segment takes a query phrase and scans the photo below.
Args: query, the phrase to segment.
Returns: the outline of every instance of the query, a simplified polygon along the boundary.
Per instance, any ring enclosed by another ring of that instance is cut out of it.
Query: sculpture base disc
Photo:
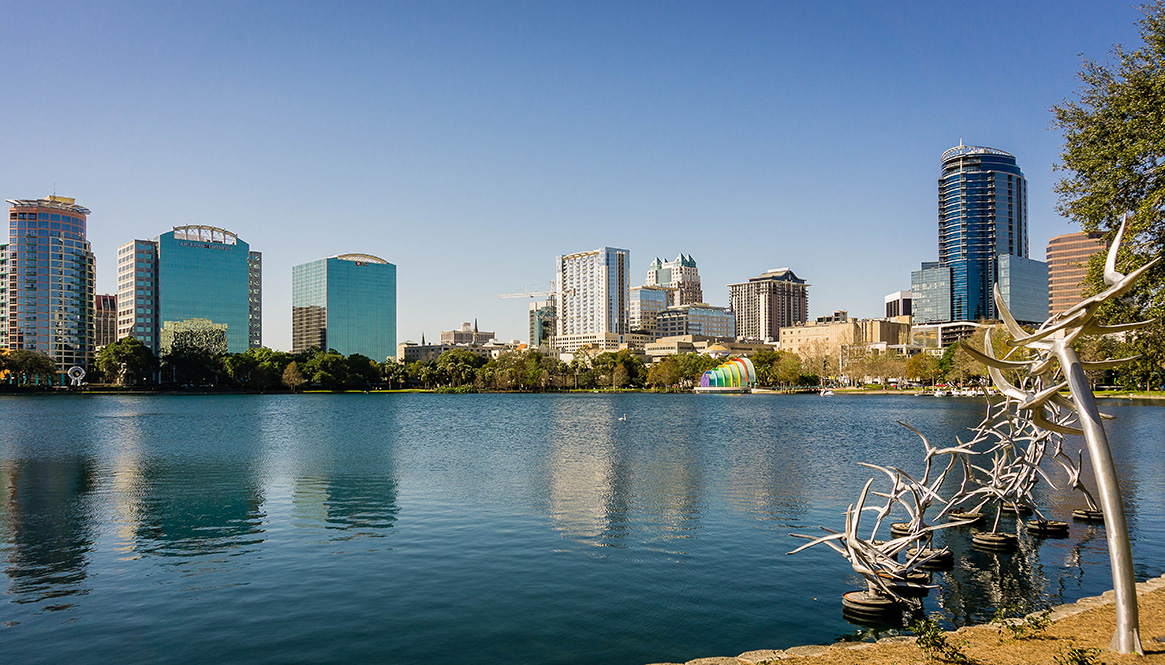
[[[1001,551],[1008,551],[1016,549],[1018,545],[1018,539],[1015,535],[1002,533],[981,532],[972,537],[973,545],[985,549]]]
[[[965,522],[966,527],[980,523],[984,517],[983,513],[972,511],[952,511],[947,514],[948,521],[952,521]]]
[[[908,522],[904,522],[891,523],[890,533],[893,537],[901,537],[910,535],[912,531]]]
[[[1041,537],[1047,538],[1068,537],[1069,533],[1069,526],[1066,522],[1053,520],[1042,522],[1034,520],[1028,522],[1026,526],[1027,531],[1032,534]]]
[[[883,618],[891,617],[902,611],[903,606],[901,602],[896,599],[881,595],[870,594],[867,590],[855,590],[844,594],[842,601],[844,612],[864,617]]]
[[[950,570],[953,566],[953,555],[950,550],[944,547],[940,549],[921,548],[921,557],[932,557],[926,562],[918,567],[925,570]],[[906,556],[912,558],[919,554],[920,550],[917,548],[907,549]]]
[[[911,572],[906,575],[904,581],[893,580],[889,575],[880,575],[884,582],[893,589],[894,593],[905,598],[911,598],[924,597],[929,594],[931,588],[924,586],[930,582],[929,575],[923,572]]]
[[[1104,522],[1104,516],[1102,511],[1096,511],[1085,509],[1079,509],[1073,511],[1072,515],[1074,519],[1082,521],[1093,522]]]
[[[1031,507],[1024,505],[1019,505],[1018,509],[1014,503],[1005,503],[1000,506],[1000,511],[1005,514],[1031,514],[1033,511]]]

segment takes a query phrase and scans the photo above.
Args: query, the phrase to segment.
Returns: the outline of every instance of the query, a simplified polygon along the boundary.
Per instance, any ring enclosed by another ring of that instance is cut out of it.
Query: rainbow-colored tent
[[[717,387],[748,388],[757,387],[757,375],[753,363],[747,358],[735,358],[711,370],[706,371],[702,376],[700,382],[700,387]]]

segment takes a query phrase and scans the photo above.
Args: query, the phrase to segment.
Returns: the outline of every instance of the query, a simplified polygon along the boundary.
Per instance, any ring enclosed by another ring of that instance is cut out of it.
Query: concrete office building
[[[735,316],[737,337],[749,340],[778,340],[780,328],[805,323],[808,317],[808,282],[797,277],[788,267],[770,270],[743,283],[729,284],[730,294],[730,308]]]
[[[166,355],[176,346],[192,346],[215,352],[238,353],[261,345],[261,255],[230,231],[213,226],[188,225],[177,227],[150,240],[136,240],[123,244],[118,251],[118,339],[133,335],[160,355]]]
[[[293,266],[292,275],[292,352],[298,352],[312,348],[333,349],[344,355],[359,353],[379,362],[397,355],[396,328],[396,266],[378,257],[367,254],[344,254]]]
[[[94,299],[95,259],[86,236],[88,209],[76,204],[74,199],[52,195],[41,200],[9,199],[10,229],[4,251],[7,257],[3,307],[7,315],[0,333],[0,345],[10,350],[23,349],[47,353],[56,363],[61,383],[66,383],[65,372],[75,365],[86,369],[94,358]]]
[[[596,250],[558,256],[556,260],[555,299],[557,307],[555,346],[560,353],[572,353],[582,345],[592,344],[609,345],[629,332],[629,252],[624,249],[605,247]]]
[[[479,331],[476,319],[472,325],[467,322],[463,322],[459,330],[442,331],[440,334],[441,343],[458,345],[463,344],[485,344],[494,338],[494,332]]]
[[[734,314],[731,310],[702,303],[691,304],[669,307],[658,314],[657,319],[658,337],[694,335],[731,340],[736,338],[736,326]]]
[[[885,312],[885,318],[893,320],[903,320],[909,324],[912,313],[912,306],[913,300],[911,291],[898,291],[885,296],[884,300]]]
[[[700,303],[704,301],[697,264],[692,257],[681,253],[672,261],[662,262],[658,257],[650,264],[645,281],[646,286],[665,288],[669,291],[671,298],[668,304],[673,306]]]
[[[1049,314],[1053,316],[1062,312],[1078,303],[1083,298],[1084,288],[1083,282],[1086,275],[1089,262],[1092,256],[1107,249],[1101,232],[1079,232],[1057,236],[1049,240],[1046,249],[1046,258],[1049,276]]]

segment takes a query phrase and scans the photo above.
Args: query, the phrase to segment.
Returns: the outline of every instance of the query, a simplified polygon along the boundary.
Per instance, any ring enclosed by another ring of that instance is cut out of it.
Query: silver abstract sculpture
[[[1104,516],[1114,589],[1117,625],[1110,648],[1119,653],[1144,653],[1139,636],[1138,611],[1130,540],[1115,467],[1096,403],[1084,373],[1086,369],[1107,369],[1115,367],[1134,358],[1086,362],[1077,357],[1073,344],[1083,335],[1130,331],[1149,324],[1153,320],[1106,327],[1095,322],[1095,315],[1103,303],[1126,294],[1139,277],[1159,261],[1159,256],[1127,275],[1116,271],[1116,258],[1128,222],[1125,216],[1106,258],[1104,277],[1106,290],[1049,319],[1031,334],[1019,326],[1008,310],[996,285],[994,296],[1003,321],[1012,337],[1013,350],[1026,349],[1034,355],[1030,360],[1012,360],[995,357],[989,345],[985,345],[986,354],[970,353],[986,365],[996,387],[1007,396],[1021,401],[1020,405],[1037,427],[1061,434],[1082,434],[1085,438],[1097,483],[1101,509]],[[1031,379],[1037,379],[1038,391],[1025,390],[1009,383],[1002,375],[1002,369],[1021,370]],[[1070,396],[1066,398],[1058,393],[1066,386]],[[1058,411],[1054,407],[1066,412],[1065,418],[1056,418]]]
[[[1064,435],[1083,435],[1093,467],[1105,524],[1114,586],[1117,624],[1110,648],[1119,653],[1143,653],[1139,635],[1137,603],[1130,540],[1114,465],[1101,419],[1110,417],[1098,411],[1084,371],[1112,368],[1135,358],[1080,361],[1072,346],[1082,335],[1125,332],[1147,325],[1153,321],[1111,326],[1097,324],[1094,317],[1103,303],[1127,293],[1137,278],[1160,260],[1160,256],[1127,275],[1115,271],[1116,258],[1127,222],[1124,218],[1106,258],[1104,280],[1108,289],[1047,320],[1030,334],[1014,320],[996,284],[994,298],[1011,341],[1011,350],[1001,358],[995,355],[990,334],[985,337],[983,354],[965,345],[963,349],[986,366],[993,382],[1005,399],[989,407],[970,442],[936,450],[919,430],[900,422],[922,438],[925,451],[925,470],[917,482],[898,468],[861,464],[885,473],[892,483],[889,492],[870,492],[873,479],[867,482],[857,500],[845,513],[845,532],[826,531],[829,535],[818,538],[797,534],[791,535],[811,540],[790,555],[822,542],[844,556],[867,583],[866,595],[872,600],[899,601],[922,585],[911,574],[948,551],[923,548],[937,529],[971,523],[963,515],[975,515],[988,503],[996,504],[996,517],[988,535],[1014,540],[997,533],[1000,515],[1008,505],[1018,514],[1030,509],[1038,519],[1033,525],[1047,528],[1050,523],[1038,508],[1031,492],[1041,478],[1055,489],[1055,485],[1040,466],[1046,460],[1053,460],[1066,471],[1069,487],[1083,494],[1091,511],[1098,509],[1095,499],[1080,480],[1083,450],[1074,461],[1063,449]],[[896,507],[908,514],[909,522],[892,525],[890,541],[876,540],[878,529]],[[956,466],[964,473],[960,484],[945,500],[938,494],[947,477]],[[858,531],[862,512],[875,512],[875,524],[866,539]],[[944,504],[932,526],[925,523],[925,513],[932,503]],[[950,456],[942,470],[932,476],[939,456]],[[884,505],[866,506],[870,494],[885,499]],[[1021,378],[1014,384],[1004,377],[1003,370],[1018,373]],[[908,554],[904,563],[895,559],[904,549]],[[952,521],[936,524],[942,516],[949,516]],[[973,464],[973,457],[990,463]],[[1059,394],[1066,387],[1070,395]]]

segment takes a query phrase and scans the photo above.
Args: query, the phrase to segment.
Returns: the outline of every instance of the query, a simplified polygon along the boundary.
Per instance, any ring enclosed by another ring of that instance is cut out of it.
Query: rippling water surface
[[[842,513],[871,475],[857,460],[918,469],[921,445],[894,420],[906,420],[941,443],[979,422],[985,407],[975,400],[903,397],[625,395],[370,395],[0,398],[0,654],[10,663],[280,663],[367,662],[646,663],[862,637],[862,630],[841,618],[840,594],[860,584],[843,559],[822,546],[791,557],[784,553],[802,543],[788,535],[841,527]],[[984,620],[1000,604],[1054,605],[1111,587],[1103,527],[1074,524],[1068,540],[1033,540],[1024,535],[1017,555],[986,555],[971,549],[964,534],[943,535],[959,558],[955,570],[939,575],[926,608],[945,611],[954,623]],[[1129,512],[1138,579],[1165,573],[1165,408],[1109,401],[1103,408],[1119,417],[1108,426]],[[1043,501],[1062,519],[1083,502],[1068,492],[1042,488]]]

